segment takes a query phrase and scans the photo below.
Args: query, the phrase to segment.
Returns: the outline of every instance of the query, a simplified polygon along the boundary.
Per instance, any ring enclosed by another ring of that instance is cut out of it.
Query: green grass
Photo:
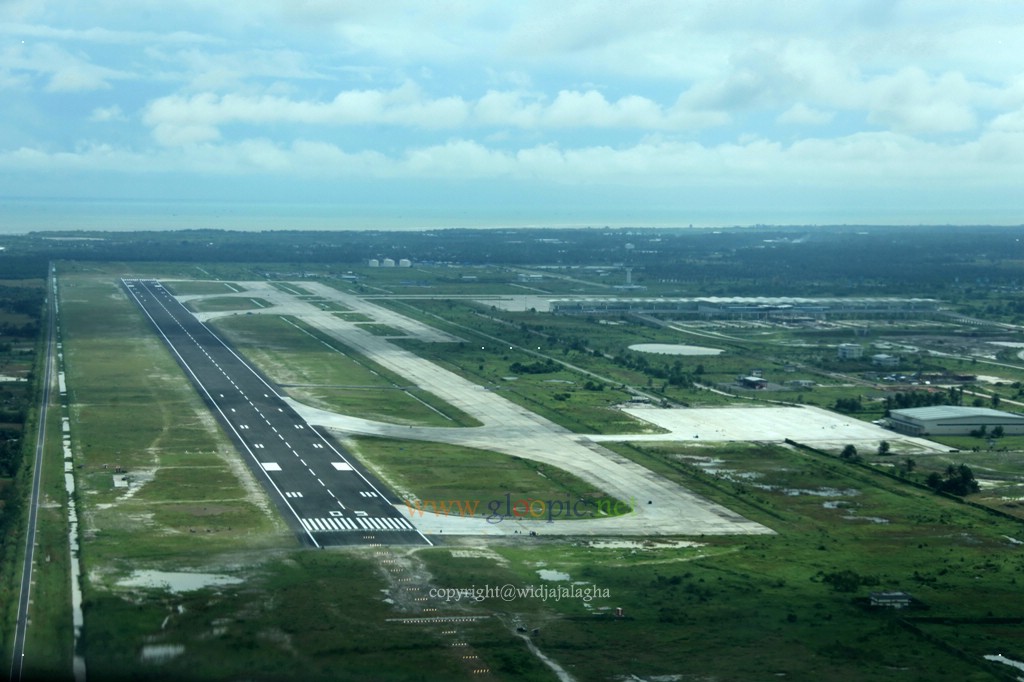
[[[922,626],[928,633],[966,652],[966,660],[895,624],[898,614],[867,611],[856,601],[872,589],[908,589],[937,617],[1017,616],[1024,552],[1006,537],[1024,539],[1020,524],[975,510],[834,459],[758,444],[608,446],[780,533],[771,537],[692,538],[705,546],[600,548],[548,538],[520,538],[492,544],[490,550],[458,546],[424,549],[393,564],[425,565],[437,586],[544,585],[538,569],[554,569],[611,594],[589,602],[522,597],[513,602],[431,603],[437,614],[492,616],[460,630],[500,679],[552,679],[509,630],[517,623],[541,629],[535,644],[581,680],[682,674],[753,680],[783,674],[784,679],[958,680],[993,679],[979,655],[1000,652],[1024,660],[1020,626],[979,623]],[[108,280],[80,278],[64,294],[69,382],[75,397],[75,443],[86,455],[84,503],[89,513],[83,559],[90,578],[85,609],[89,673],[99,678],[156,675],[202,679],[431,679],[469,676],[439,629],[391,623],[385,619],[406,613],[383,603],[381,590],[425,581],[426,573],[416,571],[385,579],[391,566],[367,551],[295,551],[293,538],[248,496],[224,458],[231,450],[180,372],[133,308]],[[361,439],[356,443],[419,496],[489,499],[515,485],[533,497],[577,492],[575,481],[525,461],[428,444]],[[586,392],[578,374],[567,371],[503,381],[515,356],[495,347],[484,352],[465,349],[437,360],[513,395],[581,429],[591,430],[618,386]],[[338,353],[296,339],[310,336],[251,317],[229,320],[297,376],[366,377],[354,362],[334,371]],[[134,568],[183,568],[229,573],[244,579],[243,585],[179,594],[114,585]],[[557,345],[544,351],[641,386],[645,378],[600,358]],[[130,499],[113,489],[104,462],[122,463],[145,480]],[[139,662],[143,645],[183,644],[184,653],[159,665]],[[855,592],[839,592],[824,578],[849,569],[864,582]],[[722,374],[764,358],[750,356],[707,367]],[[977,463],[1010,476],[1018,463],[991,458]],[[561,334],[582,333],[591,328],[577,320],[556,320]],[[524,342],[534,336],[512,326],[502,332]],[[634,338],[664,338],[661,330],[641,329]],[[721,460],[714,469],[699,466],[701,457]],[[616,606],[626,609],[624,620],[608,616]],[[388,376],[374,387],[401,381]]]
[[[404,333],[394,328],[384,324],[366,323],[357,323],[357,327],[371,334],[378,336],[403,336]]]
[[[258,506],[268,504],[262,492],[249,492],[255,486],[237,453],[164,346],[155,337],[142,315],[109,279],[71,278],[62,285],[62,315],[69,395],[72,406],[72,442],[80,468],[76,471],[81,495],[90,505],[82,529],[95,535],[85,551],[84,559],[102,564],[167,552],[180,551],[194,544],[189,527],[212,528],[204,543],[224,550],[287,542],[284,525],[275,514],[267,515]],[[114,466],[126,468],[136,489],[114,488]],[[226,510],[221,515],[211,515],[190,501],[216,502]],[[142,541],[125,542],[138,534]]]
[[[479,426],[474,419],[429,393],[411,386],[401,378],[301,322],[281,317],[253,316],[219,319],[214,325],[268,376],[283,387],[291,397],[315,406],[349,415],[401,424],[448,426]]]
[[[551,501],[587,499],[614,511],[617,503],[603,491],[597,490],[570,472],[548,465],[494,452],[446,444],[363,437],[350,440],[354,451],[360,459],[389,481],[409,507],[409,514],[417,514],[416,500],[434,503],[458,502],[472,507],[476,516],[484,517],[496,513],[490,506],[496,501],[503,511],[506,506],[506,495],[511,503],[524,499]],[[628,512],[628,505],[620,505],[619,512]]]
[[[240,292],[241,288],[237,285],[225,282],[179,280],[175,281],[164,282],[164,286],[174,294],[179,296],[188,295],[208,295],[234,293]]]
[[[74,645],[70,607],[71,600],[69,579],[70,561],[68,538],[67,502],[61,441],[61,408],[58,394],[54,391],[47,421],[47,433],[42,474],[40,507],[38,516],[31,606],[29,616],[32,622],[27,631],[25,676],[30,679],[69,678]]]
[[[186,307],[195,312],[214,312],[254,310],[270,307],[270,303],[264,299],[256,298],[232,297],[216,297],[193,300],[186,303]]]
[[[261,506],[264,495],[250,491],[249,474],[230,459],[238,457],[166,351],[154,341],[144,319],[110,280],[79,277],[68,280],[62,299],[65,356],[73,402],[73,439],[79,470],[85,581],[85,654],[90,675],[97,678],[157,677],[199,679],[433,679],[436,674],[460,678],[463,666],[436,632],[385,621],[393,613],[380,594],[386,584],[366,551],[317,553],[301,550],[272,507]],[[241,577],[243,585],[175,594],[156,589],[118,587],[117,580],[138,569],[209,571]],[[183,645],[183,654],[158,664],[141,661],[144,646]],[[113,464],[125,465],[134,481],[132,490],[113,489]]]
[[[333,314],[343,321],[352,322],[372,322],[373,318],[363,313],[353,312],[338,312]]]
[[[336,301],[330,300],[317,295],[308,295],[306,296],[297,296],[297,298],[313,305],[321,310],[334,312],[337,314],[345,314],[340,311],[346,311],[350,310],[348,307]]]
[[[256,570],[244,570],[245,586],[213,588],[178,594],[152,589],[114,587],[97,594],[88,605],[86,650],[90,675],[102,680],[155,675],[169,679],[211,680],[220,679],[287,680],[426,680],[441,677],[460,679],[462,674],[458,660],[439,639],[438,631],[385,621],[381,592],[387,584],[360,552],[293,552],[271,558],[247,557]],[[159,664],[139,661],[143,647],[163,644],[183,646],[183,653]]]
[[[578,433],[646,433],[657,432],[654,427],[614,408],[629,401],[631,394],[613,385],[568,369],[542,374],[515,375],[511,367],[513,363],[533,363],[537,357],[493,344],[482,348],[465,344],[432,344],[405,339],[395,343],[476,383],[492,387],[502,396]],[[588,380],[601,390],[586,389]]]
[[[567,584],[544,582],[537,571],[542,568],[567,573],[572,580],[609,590],[610,599],[547,601],[525,598],[509,603],[482,602],[472,607],[482,613],[499,609],[541,631],[537,644],[581,679],[666,675],[698,670],[721,679],[754,679],[779,673],[787,679],[956,680],[993,678],[980,655],[999,652],[1019,659],[1021,626],[962,625],[954,628],[931,627],[937,636],[966,651],[964,660],[894,624],[894,618],[922,614],[939,617],[1021,616],[1015,596],[1024,568],[1024,554],[1002,536],[1022,533],[1020,526],[833,460],[775,447],[737,444],[692,447],[666,444],[619,449],[645,464],[657,461],[667,474],[746,515],[768,523],[780,535],[754,538],[700,538],[704,546],[668,549],[650,545],[607,549],[540,539],[491,546],[501,561],[462,557],[439,549],[424,557],[440,586]],[[907,589],[929,609],[899,613],[866,610],[858,600],[874,589]],[[856,572],[863,584],[852,592],[839,592],[824,578],[847,569]],[[626,618],[618,621],[607,614],[615,607],[624,607]],[[713,457],[714,471],[695,465]],[[798,490],[825,492],[834,494],[794,494]],[[834,508],[822,504],[829,500],[846,504]]]
[[[313,297],[314,295],[307,289],[301,286],[290,283],[280,282],[271,282],[271,286],[285,293],[302,297]]]

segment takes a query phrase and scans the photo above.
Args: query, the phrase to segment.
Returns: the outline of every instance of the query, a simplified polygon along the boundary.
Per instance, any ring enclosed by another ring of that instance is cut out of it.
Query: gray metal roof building
[[[891,410],[889,418],[889,426],[900,433],[916,436],[925,435],[967,435],[984,427],[989,434],[997,426],[1002,427],[1004,434],[1024,434],[1024,415],[1015,414],[982,407],[943,406]]]
[[[852,298],[752,297],[652,297],[639,298],[623,297],[569,297],[550,299],[548,305],[550,313],[573,314],[607,312],[676,312],[708,317],[781,317],[804,316],[820,318],[832,315],[854,315],[863,316],[931,313],[938,309],[939,301],[935,299],[917,298]]]

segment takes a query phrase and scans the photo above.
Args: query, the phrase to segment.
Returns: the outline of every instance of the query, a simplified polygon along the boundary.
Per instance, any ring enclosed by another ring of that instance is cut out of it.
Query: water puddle
[[[600,549],[641,549],[648,550],[681,548],[702,547],[707,543],[694,542],[686,540],[664,541],[609,540],[595,541],[589,543],[589,547]]]
[[[160,663],[176,657],[185,652],[185,645],[175,644],[160,644],[158,645],[147,645],[143,647],[140,655],[141,661],[149,663]]]
[[[221,574],[180,572],[169,572],[150,570],[140,570],[134,572],[126,578],[118,582],[118,586],[164,589],[174,593],[192,591],[206,588],[240,584],[244,581],[240,578]]]

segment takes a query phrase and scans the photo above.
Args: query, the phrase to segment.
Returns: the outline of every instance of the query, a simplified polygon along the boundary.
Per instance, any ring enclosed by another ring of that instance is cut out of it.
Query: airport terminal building
[[[938,435],[966,435],[984,428],[990,434],[995,427],[1002,427],[1004,434],[1024,434],[1024,416],[982,407],[965,407],[944,405],[928,407],[891,410],[888,420],[889,426],[897,432],[913,436]]]
[[[919,298],[806,298],[784,297],[708,297],[690,298],[668,297],[568,297],[547,299],[547,311],[557,314],[633,313],[670,313],[699,318],[762,319],[790,319],[794,318],[823,319],[831,317],[875,317],[879,316],[898,317],[932,314],[939,309],[939,300]]]

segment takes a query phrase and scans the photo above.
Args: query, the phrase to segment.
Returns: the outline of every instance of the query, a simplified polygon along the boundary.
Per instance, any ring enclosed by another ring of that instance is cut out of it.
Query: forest
[[[706,295],[743,295],[769,292],[773,295],[871,295],[875,293],[948,292],[1000,289],[1017,292],[1022,285],[1024,227],[967,226],[817,226],[757,227],[710,229],[637,228],[633,229],[457,229],[414,231],[276,231],[254,232],[195,230],[159,232],[34,233],[6,238],[0,257],[0,278],[43,277],[49,260],[209,263],[361,264],[372,258],[409,259],[413,262],[476,265],[631,267],[635,283],[674,286],[682,292],[700,292]],[[1020,301],[999,302],[1009,312],[1024,311]]]

